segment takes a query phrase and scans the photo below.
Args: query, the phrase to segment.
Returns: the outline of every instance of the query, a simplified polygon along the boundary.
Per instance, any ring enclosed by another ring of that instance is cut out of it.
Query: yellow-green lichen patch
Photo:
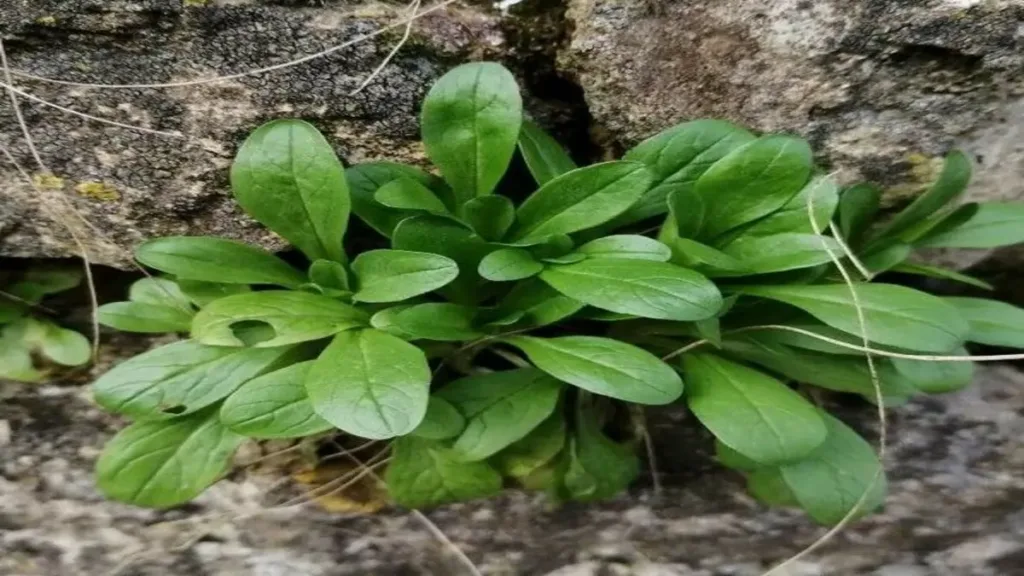
[[[88,181],[79,183],[74,190],[80,195],[84,197],[105,202],[110,202],[120,200],[121,196],[117,189],[111,185],[103,182]]]
[[[41,173],[33,176],[33,182],[37,188],[52,190],[60,190],[64,188],[65,183],[64,179],[51,173]]]

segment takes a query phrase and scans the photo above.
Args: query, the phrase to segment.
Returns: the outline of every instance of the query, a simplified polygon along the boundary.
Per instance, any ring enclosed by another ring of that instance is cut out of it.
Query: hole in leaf
[[[246,320],[232,324],[231,328],[234,335],[247,346],[253,346],[259,343],[270,340],[275,337],[275,329],[268,323],[263,321],[253,320]]]

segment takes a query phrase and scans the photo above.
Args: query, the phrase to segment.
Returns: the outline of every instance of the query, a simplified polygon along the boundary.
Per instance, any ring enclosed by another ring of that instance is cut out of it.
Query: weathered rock
[[[36,194],[4,159],[0,165],[0,256],[65,257],[79,253],[64,226],[75,227],[95,262],[125,267],[129,257],[126,251],[145,238],[171,234],[210,234],[243,239],[270,247],[282,246],[275,238],[240,213],[228,196],[226,171],[238,142],[256,125],[273,117],[292,116],[313,121],[334,143],[340,156],[349,163],[373,159],[423,162],[417,117],[422,96],[433,81],[456,62],[500,52],[503,42],[497,15],[484,8],[458,7],[436,12],[419,20],[407,45],[375,81],[359,94],[351,93],[385,57],[403,32],[397,29],[315,60],[286,69],[209,84],[162,89],[104,89],[63,86],[17,79],[17,84],[37,97],[81,112],[150,129],[184,134],[184,140],[157,136],[88,121],[33,103],[21,104],[45,166],[64,181],[62,190]],[[74,82],[125,83],[163,83],[233,74],[298,58],[365,35],[403,16],[406,4],[366,1],[296,2],[297,8],[252,1],[183,2],[179,0],[0,0],[0,28],[13,69]],[[4,96],[0,111],[0,143],[10,147],[27,171],[38,173]],[[69,202],[92,224],[88,229],[70,212]]]
[[[1024,199],[1024,3],[1019,0],[714,0],[691,2],[663,0],[570,0],[567,16],[575,32],[560,56],[560,65],[580,83],[594,118],[612,143],[627,147],[676,122],[703,117],[726,118],[761,130],[797,132],[811,141],[823,164],[837,170],[842,179],[866,178],[893,187],[892,202],[904,200],[934,176],[938,158],[957,145],[977,157],[978,173],[969,193],[976,199]]]
[[[332,576],[378,574],[432,575],[469,573],[414,517],[396,510],[369,517],[336,516],[310,506],[265,512],[264,496],[279,478],[236,472],[189,506],[163,512],[138,509],[103,500],[93,486],[92,467],[103,442],[120,424],[91,404],[82,388],[49,386],[0,388],[0,420],[11,428],[10,444],[0,446],[0,572],[19,576],[141,575],[274,576]],[[540,499],[516,492],[491,501],[449,506],[428,515],[487,575],[759,576],[769,566],[802,548],[823,532],[798,512],[765,510],[745,495],[738,476],[714,466],[707,456],[710,441],[693,421],[677,411],[663,414],[653,432],[666,492],[658,498],[643,488],[612,502],[548,509]],[[789,576],[1011,576],[1024,573],[1024,445],[1024,375],[1009,366],[988,366],[981,369],[976,386],[962,393],[919,400],[891,412],[890,495],[885,512],[856,524],[822,551],[796,564]],[[843,417],[869,430],[873,409],[863,406],[842,411]]]

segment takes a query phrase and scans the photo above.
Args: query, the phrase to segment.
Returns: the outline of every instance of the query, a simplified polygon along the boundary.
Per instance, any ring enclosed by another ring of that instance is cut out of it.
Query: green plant
[[[71,269],[38,267],[19,272],[11,272],[3,275],[0,297],[0,379],[24,382],[39,382],[61,367],[76,367],[88,364],[90,360],[90,345],[88,339],[76,332],[57,325],[48,316],[42,302],[48,296],[69,290],[79,285],[81,281],[81,271]]]
[[[876,399],[875,386],[862,356],[860,307],[876,360],[882,399],[895,405],[915,394],[956,390],[971,382],[971,363],[915,360],[916,353],[963,354],[965,342],[1024,347],[1019,308],[988,300],[936,297],[907,287],[857,281],[856,302],[834,263],[849,245],[867,276],[887,269],[983,284],[960,273],[906,262],[913,246],[994,246],[1024,240],[1024,211],[1019,205],[952,205],[966,187],[971,167],[963,154],[953,152],[938,183],[888,223],[874,227],[881,192],[865,184],[840,191],[832,178],[815,167],[808,143],[790,135],[756,135],[724,121],[702,120],[677,125],[643,142],[619,160],[580,168],[551,137],[523,118],[519,91],[510,73],[495,63],[460,65],[437,82],[422,105],[423,142],[441,177],[411,166],[377,161],[344,169],[319,131],[299,120],[274,121],[257,129],[240,149],[231,172],[233,192],[243,209],[298,248],[310,263],[305,273],[266,251],[222,238],[174,237],[147,241],[136,250],[139,262],[169,276],[136,282],[129,301],[102,306],[98,318],[109,327],[140,332],[189,332],[191,337],[123,362],[95,383],[96,401],[137,421],[110,441],[97,464],[99,485],[111,498],[161,508],[190,500],[227,471],[233,450],[246,438],[298,438],[337,433],[390,442],[392,456],[384,477],[397,504],[418,507],[487,496],[510,484],[546,491],[555,499],[594,500],[621,493],[638,475],[636,407],[684,402],[717,440],[720,462],[747,474],[752,494],[771,504],[799,506],[823,524],[838,522],[870,487],[865,513],[881,505],[886,488],[871,445],[806,397],[810,386]],[[516,205],[517,184],[504,177],[517,149],[540,188]],[[389,243],[358,236],[359,254],[342,250],[350,210]],[[659,220],[657,239],[636,232]],[[839,236],[822,235],[835,219]]]

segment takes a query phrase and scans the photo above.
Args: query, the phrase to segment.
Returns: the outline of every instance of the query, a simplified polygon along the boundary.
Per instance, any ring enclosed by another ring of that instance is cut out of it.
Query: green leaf
[[[391,326],[416,339],[425,339],[439,341],[467,341],[482,337],[483,333],[473,327],[477,308],[448,303],[424,303],[410,306],[402,309],[391,318]]]
[[[578,167],[559,143],[542,129],[531,121],[524,120],[519,134],[518,147],[530,172],[537,184],[541,186],[561,175],[573,170]]]
[[[887,271],[900,265],[911,255],[912,249],[910,245],[899,242],[896,242],[878,251],[863,256],[861,260],[863,265],[874,274],[878,274]]]
[[[667,262],[672,256],[671,249],[667,246],[656,240],[641,235],[613,235],[590,241],[579,248],[579,252],[590,257],[647,260],[662,262]]]
[[[350,291],[348,274],[344,266],[338,262],[327,260],[316,260],[310,265],[309,272],[309,277],[311,281],[320,287],[340,291]]]
[[[944,301],[954,306],[959,313],[969,323],[969,330],[966,337],[967,341],[993,346],[1024,348],[1024,309],[1002,302],[987,299],[960,297],[944,297]]]
[[[874,221],[879,210],[882,194],[882,190],[876,186],[868,183],[860,183],[844,190],[840,196],[838,208],[838,221],[839,227],[844,236],[851,245],[859,244],[865,233]]]
[[[129,289],[129,300],[133,302],[176,308],[183,313],[192,314],[192,301],[182,290],[177,282],[169,279],[156,277],[147,277],[134,282]]]
[[[447,213],[447,208],[434,192],[417,180],[407,177],[401,177],[384,184],[374,193],[374,199],[379,203],[390,208],[400,210],[423,211],[442,214]]]
[[[902,233],[929,217],[962,195],[970,181],[972,170],[971,160],[961,151],[957,150],[950,153],[946,158],[942,173],[930,189],[919,197],[880,229],[869,246],[880,243],[886,239],[899,237]]]
[[[736,355],[739,359],[759,365],[784,377],[800,383],[809,384],[834,391],[858,394],[873,402],[876,398],[871,375],[863,355],[837,355],[787,346],[779,337],[782,333],[759,333],[755,334],[735,334],[723,340],[723,347],[728,353]],[[913,395],[916,390],[915,386],[896,370],[890,360],[876,357],[874,362],[883,398],[890,399],[905,398]]]
[[[169,236],[148,241],[136,248],[135,256],[138,261],[147,266],[173,275],[179,279],[231,284],[273,284],[294,288],[306,282],[305,276],[269,252],[236,241],[219,238],[203,237]]]
[[[583,303],[563,295],[536,278],[515,284],[511,291],[500,301],[499,309],[509,312],[523,312],[521,323],[526,326],[537,327],[553,324],[573,315],[584,307]]]
[[[503,475],[519,479],[526,478],[553,460],[566,444],[566,426],[565,419],[562,414],[557,411],[522,438],[510,445],[495,456],[494,463]]]
[[[80,333],[64,328],[45,320],[31,319],[38,328],[34,340],[29,342],[36,347],[41,354],[53,362],[65,366],[82,366],[88,364],[91,359],[91,346],[89,340]]]
[[[503,237],[513,224],[515,220],[515,206],[507,197],[499,195],[489,195],[475,198],[467,202],[462,208],[463,220],[475,231],[477,235],[486,240],[496,241]]]
[[[455,261],[449,258],[434,254],[401,250],[372,250],[361,254],[352,262],[352,270],[358,280],[358,290],[353,297],[355,301],[376,303],[401,301],[436,290],[453,281],[459,274],[459,269]]]
[[[694,190],[702,199],[706,209],[701,237],[714,238],[732,229],[770,214],[782,208],[805,186],[812,172],[813,160],[809,144],[798,138],[781,135],[766,135],[733,151],[710,167],[696,182]]]
[[[184,294],[197,306],[202,307],[217,299],[228,296],[249,292],[250,290],[249,286],[238,284],[230,284],[178,279],[176,282]]]
[[[630,344],[606,338],[587,336],[571,336],[556,338],[540,338],[525,336],[508,336],[504,341],[522,350],[537,367],[558,379],[597,394],[631,402],[654,405],[668,404],[679,398],[683,389],[683,382],[675,371],[651,353]]]
[[[307,377],[305,384],[310,400],[317,414],[345,432],[368,439],[387,439],[407,434],[416,428],[424,418],[427,408],[431,374],[425,355],[420,349],[391,334],[373,329],[339,333],[316,360]]]
[[[541,273],[540,278],[561,293],[573,299],[602,309],[649,318],[688,321],[700,320],[714,316],[722,304],[722,298],[715,285],[699,273],[664,262],[605,258],[585,260],[575,264],[549,267]]]
[[[687,191],[675,191],[669,194],[668,199],[669,218],[664,223],[662,232],[669,241],[678,238],[692,238],[698,236],[702,227],[706,208],[703,200],[692,189]]]
[[[467,426],[451,448],[461,458],[468,461],[484,460],[524,437],[551,415],[557,406],[562,387],[562,383],[534,367],[516,370],[474,375],[457,380],[441,388],[437,394],[455,406],[467,421]]]
[[[691,353],[683,356],[682,367],[688,382],[686,397],[689,408],[700,421],[722,443],[743,455],[762,464],[775,465],[803,458],[826,440],[826,428],[813,405],[781,382],[747,366],[708,354]]]
[[[394,229],[392,244],[393,249],[426,252],[448,257],[458,265],[459,273],[455,280],[441,289],[441,294],[452,301],[462,304],[475,304],[481,299],[480,288],[481,280],[477,272],[479,264],[484,257],[495,249],[465,226],[450,219],[436,216],[423,215],[406,219]],[[465,206],[473,205],[473,200]]]
[[[976,215],[980,208],[980,203],[968,203],[954,208],[949,208],[941,210],[935,214],[911,227],[900,236],[901,241],[917,244],[927,238],[940,235],[953,230],[963,225]]]
[[[273,347],[324,338],[340,332],[366,325],[369,319],[366,314],[352,306],[327,297],[299,291],[278,291],[274,290],[248,293],[226,297],[213,302],[197,313],[192,323],[192,337],[201,343],[212,346],[243,346],[248,345],[232,331],[240,324],[260,323],[268,325],[275,331],[272,338],[256,343],[256,347]]]
[[[128,332],[149,333],[186,332],[190,330],[193,314],[179,308],[158,304],[152,304],[137,302],[115,302],[100,306],[96,311],[97,321],[102,325]]]
[[[763,468],[763,465],[735,451],[716,439],[714,442],[716,460],[725,467],[735,470],[750,472]]]
[[[694,268],[711,277],[722,275],[735,275],[745,273],[744,264],[732,256],[717,249],[687,238],[676,238],[670,245],[673,255],[672,262],[681,266]]]
[[[388,162],[373,162],[351,166],[345,171],[351,196],[353,212],[369,226],[384,236],[390,238],[398,224],[410,216],[409,212],[386,207],[375,200],[377,190],[395,180],[409,178],[427,187],[440,197],[447,198],[451,193],[440,179],[412,166]],[[449,209],[453,207],[446,198],[446,203]]]
[[[587,255],[580,253],[571,253],[560,256],[543,258],[543,262],[551,264],[571,264],[586,260]]]
[[[163,421],[138,422],[122,430],[107,443],[96,465],[97,485],[107,498],[135,505],[156,508],[168,508],[182,504],[194,498],[225,474],[229,469],[234,452],[246,439],[225,428],[220,422],[215,407],[185,417]]]
[[[305,361],[257,377],[244,384],[227,398],[220,409],[220,420],[226,427],[239,434],[253,438],[297,438],[314,435],[333,429],[332,425],[321,418],[314,412],[303,383],[313,362]]]
[[[965,223],[952,230],[924,238],[918,246],[934,247],[987,249],[1017,244],[1024,242],[1024,203],[1014,202],[990,202],[980,203],[976,214]]]
[[[35,266],[26,271],[15,285],[11,287],[10,291],[29,300],[37,301],[33,296],[37,295],[41,297],[66,291],[76,287],[81,283],[83,276],[83,271],[79,268]]]
[[[905,287],[885,284],[857,284],[856,291],[863,313],[870,341],[908,349],[932,352],[944,352],[961,346],[968,333],[968,326],[955,307],[934,296]],[[840,284],[809,286],[758,286],[736,287],[737,292],[783,302],[806,311],[829,326],[857,336],[861,336],[861,327],[849,286]]]
[[[315,127],[301,120],[287,119],[272,121],[261,126],[250,135],[240,149],[231,168],[232,190],[237,201],[246,212],[297,247],[311,260],[322,259],[345,261],[342,242],[347,227],[350,208],[349,191],[343,168],[330,145]]]
[[[632,447],[614,442],[602,433],[600,424],[591,404],[587,402],[581,402],[577,409],[576,420],[576,433],[571,437],[568,451],[569,464],[564,477],[565,488],[572,499],[579,501],[596,501],[613,497],[624,491],[635,479],[639,473],[639,461]]]
[[[489,253],[480,263],[478,269],[479,274],[485,279],[497,282],[512,281],[524,279],[537,275],[544,269],[544,265],[533,258],[529,251],[516,248],[505,248]]]
[[[780,234],[817,234],[815,227],[811,225],[808,207],[809,199],[814,215],[814,221],[819,231],[827,232],[839,201],[838,186],[831,176],[820,176],[813,179],[795,196],[779,210],[762,219],[743,231],[743,236],[774,236]]]
[[[995,290],[994,286],[980,279],[956,271],[941,267],[909,262],[904,262],[891,268],[891,271],[896,272],[958,282],[990,291]]]
[[[772,273],[812,267],[831,262],[829,250],[838,257],[843,253],[841,248],[833,238],[801,233],[782,233],[774,235],[754,236],[744,235],[722,248],[722,252],[739,263],[743,272],[720,271],[716,276]]]
[[[392,443],[392,460],[388,466],[385,478],[389,493],[396,504],[409,508],[424,508],[452,502],[460,502],[488,497],[500,492],[503,482],[498,472],[486,462],[464,462],[450,449],[436,441],[413,437],[402,437]]]
[[[625,154],[624,160],[644,162],[654,175],[651,187],[636,204],[613,223],[620,226],[639,221],[665,213],[667,209],[666,200],[673,192],[684,194],[691,192],[698,178],[714,164],[735,149],[753,140],[754,136],[742,128],[721,120],[698,120],[674,126],[642,142]]]
[[[11,324],[0,326],[0,378],[21,382],[38,382],[44,380],[45,374],[34,367],[31,347],[22,340],[18,326],[19,322]]]
[[[763,492],[779,494],[769,486],[780,481],[790,492],[777,499],[784,502],[791,499],[817,522],[827,525],[835,525],[858,503],[867,491],[868,496],[855,517],[862,517],[879,508],[884,502],[887,489],[885,475],[872,447],[846,425],[822,410],[820,414],[828,428],[828,438],[816,451],[804,460],[775,469],[767,468],[754,472],[748,479],[748,486],[753,493]]]
[[[465,429],[466,421],[462,414],[449,402],[433,394],[429,399],[426,413],[423,420],[409,435],[431,440],[446,440],[458,436]]]
[[[275,367],[292,348],[234,348],[205,346],[193,341],[183,341],[163,346],[137,356],[119,364],[99,378],[93,385],[93,392],[96,402],[108,410],[138,419],[165,419],[198,411],[228,396],[243,384]]]
[[[453,188],[459,205],[474,197],[490,194],[505,172],[514,153],[522,121],[522,101],[517,84],[511,73],[499,64],[487,62],[477,62],[458,66],[447,73],[434,84],[423,103],[421,124],[422,138],[427,154]]]
[[[555,234],[568,234],[600,225],[620,214],[636,202],[649,187],[651,176],[643,164],[619,161],[602,163],[574,170],[550,181],[544,185],[518,207],[516,225],[512,233],[512,239],[520,241],[531,241]]]
[[[972,383],[974,374],[974,363],[967,361],[959,361],[941,362],[920,360],[898,359],[891,360],[896,370],[919,390],[929,394],[947,393],[964,389]],[[962,356],[969,356],[968,352],[962,348],[954,351],[953,355]]]

